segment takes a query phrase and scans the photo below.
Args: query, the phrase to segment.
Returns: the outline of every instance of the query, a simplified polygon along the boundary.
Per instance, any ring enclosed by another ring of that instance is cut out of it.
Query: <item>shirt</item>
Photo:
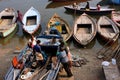
[[[36,44],[33,48],[33,51],[38,52],[42,53],[41,52],[41,48],[40,45]]]
[[[61,53],[60,51],[58,55],[57,55],[59,60],[60,60],[61,63],[65,63],[68,62],[68,58],[65,51],[61,51]]]
[[[21,21],[22,21],[23,16],[19,11],[18,13],[18,20]]]

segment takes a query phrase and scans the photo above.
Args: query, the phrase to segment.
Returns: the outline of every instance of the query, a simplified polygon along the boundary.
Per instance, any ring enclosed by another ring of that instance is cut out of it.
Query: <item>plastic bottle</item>
[[[112,58],[112,64],[115,65],[116,65],[116,59],[114,58]]]

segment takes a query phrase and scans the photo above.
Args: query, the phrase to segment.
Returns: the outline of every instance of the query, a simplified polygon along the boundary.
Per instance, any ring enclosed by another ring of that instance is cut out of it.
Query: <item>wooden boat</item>
[[[82,15],[78,17],[75,21],[74,26],[73,36],[76,41],[77,42],[82,45],[83,45],[83,46],[88,44],[93,40],[96,35],[97,30],[96,25],[96,23],[94,21],[92,17],[91,17],[85,13],[82,14]]]
[[[11,65],[7,73],[8,74],[6,74],[4,79],[7,80],[16,80],[16,79],[21,71],[21,69],[14,68],[12,63]],[[23,55],[29,54],[31,52],[27,51],[27,47],[25,47],[20,53],[17,58],[18,60],[22,59]]]
[[[55,2],[59,2],[68,1],[66,0],[50,0],[49,1]]]
[[[120,12],[114,11],[112,11],[111,19],[116,23],[119,28],[120,26]]]
[[[38,79],[43,77],[45,73],[46,74],[47,74],[50,72],[48,71],[52,69],[50,68],[48,70],[48,66],[49,68],[51,63],[51,61],[49,57],[57,54],[56,53],[56,52],[58,48],[58,46],[54,45],[55,46],[49,45],[50,46],[45,45],[41,46],[42,50],[46,52],[48,52],[48,50],[49,48],[49,53],[46,54],[50,55],[47,59],[46,64],[41,67],[37,67],[37,68],[30,67],[30,63],[29,65],[30,62],[28,60],[32,52],[31,50],[30,52],[30,50],[26,48],[26,49],[22,51],[18,57],[18,60],[22,59],[23,57],[24,59],[23,58],[24,65],[23,69],[18,69],[13,67],[13,66],[12,64],[8,71],[6,75],[5,74],[5,79],[3,80],[24,80],[22,79],[27,80],[38,80]],[[46,49],[47,47],[48,49]],[[44,80],[43,78],[42,80]],[[33,63],[34,65],[34,62]]]
[[[48,0],[50,1],[59,3],[57,2],[65,2],[65,4],[71,2],[84,2],[88,0],[81,0],[83,1],[75,0]]]
[[[13,66],[13,64],[12,65],[7,73],[5,77],[5,80],[24,80],[22,79],[27,80],[33,80],[34,77],[35,79],[35,77],[38,73],[39,72],[43,70],[44,68],[44,66],[40,68],[41,67],[33,68],[29,67],[31,66],[30,63],[29,59],[31,54],[32,54],[32,50],[26,48],[23,50],[22,51],[18,57],[19,62],[22,58],[23,59],[24,67],[22,69],[16,68]],[[13,61],[11,62],[13,63]]]
[[[44,78],[48,78],[47,76],[49,76],[50,73],[51,75],[52,70],[56,75],[57,73],[59,68],[56,68],[55,71],[53,71],[51,67],[50,66],[51,63],[52,65],[51,60],[51,58],[49,57],[56,56],[56,54],[58,50],[58,45],[49,45],[45,44],[47,45],[41,45],[41,49],[44,53],[48,55],[49,56],[45,59],[47,60],[45,65],[41,67],[33,68],[29,66],[32,66],[28,63],[30,63],[29,60],[30,62],[29,58],[32,53],[32,50],[30,48],[26,47],[24,47],[26,48],[22,50],[17,58],[19,59],[17,60],[19,60],[23,59],[24,65],[23,69],[18,69],[13,67],[13,63],[5,76],[5,80],[24,80],[22,79],[27,80],[39,80],[37,79],[46,80],[42,78]],[[62,37],[58,35],[52,34],[47,35],[41,34],[41,35],[36,37],[37,40],[41,40],[41,43],[43,43],[47,41],[52,39],[54,37],[57,39],[62,39]],[[25,70],[30,70],[27,72],[27,76],[25,73],[24,75],[24,71],[27,71]],[[61,63],[58,62],[57,64],[60,66],[59,64]],[[46,77],[45,76],[45,74],[47,74],[49,75],[46,75]],[[54,77],[55,79],[55,76],[58,77],[55,75]],[[48,69],[49,66],[50,68]]]
[[[62,2],[71,1],[73,0],[50,0],[48,1],[57,2]]]
[[[98,21],[97,24],[98,29],[98,33],[106,43],[107,42],[109,41],[110,44],[114,42],[118,39],[119,34],[119,30],[116,24],[110,19],[106,16],[101,16]]]
[[[2,37],[6,37],[14,31],[17,27],[17,23],[16,22],[17,16],[16,11],[12,8],[7,8],[3,10],[0,14],[0,36]]]
[[[51,18],[49,21],[47,26],[48,30],[52,27],[54,27],[60,32],[62,36],[65,41],[68,41],[72,35],[72,31],[70,25],[69,27],[68,23],[55,13]]]
[[[98,7],[90,7],[90,9],[89,10],[84,8],[84,7],[76,5],[76,7],[74,7],[71,5],[69,6],[64,6],[65,9],[70,12],[75,12],[79,14],[81,14],[85,12],[87,14],[92,14],[99,15],[108,14],[112,12],[114,10],[116,9],[106,8],[101,7],[99,11],[97,8]]]
[[[24,14],[23,19],[22,21],[24,25],[23,26],[23,30],[29,34],[33,34],[40,28],[41,20],[41,16],[39,12],[38,13],[38,9],[37,11],[34,7],[32,7]]]
[[[85,2],[88,0],[68,0],[70,1],[66,0],[65,2],[49,2],[51,3],[47,4],[46,9],[53,8],[64,7],[62,6],[73,5],[71,4],[78,2],[76,3]]]

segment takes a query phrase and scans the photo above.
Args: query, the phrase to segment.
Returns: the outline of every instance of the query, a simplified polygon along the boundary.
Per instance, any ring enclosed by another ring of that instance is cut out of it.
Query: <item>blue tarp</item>
[[[120,0],[110,0],[113,2],[111,3],[120,4]]]
[[[55,25],[60,25],[60,22],[55,22]]]

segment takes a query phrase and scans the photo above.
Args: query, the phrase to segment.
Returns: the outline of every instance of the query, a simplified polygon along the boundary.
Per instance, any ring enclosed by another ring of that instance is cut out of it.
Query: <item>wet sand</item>
[[[14,49],[9,48],[5,49],[7,48],[0,48],[0,80],[4,80],[5,75],[10,67],[12,59],[14,56],[18,56],[18,54],[14,54],[14,50],[16,49],[12,48]]]

